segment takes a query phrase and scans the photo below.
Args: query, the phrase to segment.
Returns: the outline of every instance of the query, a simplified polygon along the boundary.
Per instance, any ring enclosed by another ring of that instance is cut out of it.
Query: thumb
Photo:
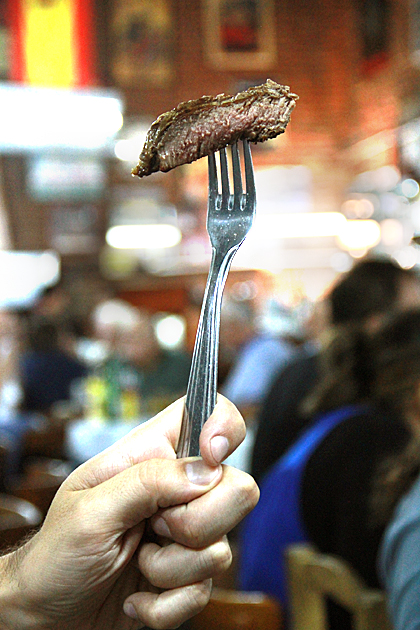
[[[109,527],[119,533],[135,526],[156,513],[159,509],[187,503],[206,493],[218,484],[222,477],[222,466],[211,467],[200,458],[170,459],[152,459],[134,465],[95,487],[86,491],[94,509],[89,510],[96,523],[101,520],[107,523]]]

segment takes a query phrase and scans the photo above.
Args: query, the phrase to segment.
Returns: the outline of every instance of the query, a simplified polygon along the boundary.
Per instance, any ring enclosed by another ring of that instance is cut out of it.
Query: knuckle
[[[243,473],[240,486],[238,488],[238,493],[237,497],[238,505],[243,511],[244,515],[254,508],[258,502],[260,493],[257,485],[254,479],[250,475]]]
[[[232,552],[230,546],[227,541],[220,541],[213,546],[213,562],[212,562],[214,569],[218,572],[222,572],[227,570],[230,566],[232,562]]]
[[[170,529],[174,536],[180,543],[192,548],[201,548],[206,540],[206,524],[201,522],[202,519],[192,518],[188,505],[179,506],[170,510],[167,519],[170,523]]]
[[[187,588],[189,603],[189,607],[191,616],[196,614],[205,608],[209,601],[211,593],[211,580],[206,580],[206,581],[195,584],[188,587]]]

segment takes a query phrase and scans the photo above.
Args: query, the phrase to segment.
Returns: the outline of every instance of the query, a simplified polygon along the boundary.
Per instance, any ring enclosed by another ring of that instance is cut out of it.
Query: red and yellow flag
[[[81,87],[95,84],[94,60],[93,0],[8,0],[12,42],[10,80],[35,86],[52,87]]]

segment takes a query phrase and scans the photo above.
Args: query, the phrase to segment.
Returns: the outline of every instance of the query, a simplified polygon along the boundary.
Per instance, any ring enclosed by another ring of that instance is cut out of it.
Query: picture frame
[[[117,85],[130,86],[137,84],[160,87],[167,85],[173,81],[174,75],[173,55],[174,37],[174,28],[172,12],[172,6],[170,0],[115,0],[111,22],[111,31],[113,55],[111,62],[111,72]]]
[[[275,4],[274,0],[203,0],[203,29],[205,52],[205,57],[208,63],[216,68],[226,70],[264,70],[273,66],[276,60],[276,51]]]

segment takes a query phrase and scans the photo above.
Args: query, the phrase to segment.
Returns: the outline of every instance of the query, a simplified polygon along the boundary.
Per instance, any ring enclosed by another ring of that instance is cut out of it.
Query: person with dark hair
[[[54,403],[70,400],[72,383],[76,380],[84,378],[88,372],[87,367],[63,348],[60,341],[60,334],[63,332],[58,324],[45,317],[34,316],[28,321],[27,338],[27,348],[22,354],[19,361],[19,368],[23,397],[21,406],[24,411],[49,412]]]
[[[420,575],[420,419],[420,318],[410,320],[408,316],[406,320],[387,331],[384,342],[388,342],[388,351],[385,357],[383,369],[382,388],[387,389],[391,388],[390,378],[386,375],[393,373],[395,384],[393,391],[395,402],[403,408],[410,428],[411,438],[405,449],[386,462],[380,471],[374,486],[373,507],[376,522],[386,526],[379,553],[378,562],[380,577],[388,596],[389,608],[394,630],[413,630],[420,627],[420,599],[419,595]]]
[[[284,551],[291,543],[310,542],[323,552],[339,555],[349,562],[371,588],[381,587],[377,569],[378,552],[389,512],[385,516],[376,479],[386,464],[392,457],[405,458],[411,443],[410,421],[413,405],[417,404],[420,379],[420,308],[392,316],[374,333],[355,324],[337,326],[330,342],[320,353],[321,376],[316,387],[304,401],[311,424],[267,473],[261,483],[261,497],[257,507],[244,523],[240,549],[240,587],[246,590],[260,590],[271,594],[281,601],[287,614],[287,584],[284,562]],[[351,627],[349,615],[341,608],[329,603],[329,621],[331,630],[346,630]],[[381,494],[389,501],[390,482],[395,483],[395,474],[390,474],[387,490]]]
[[[353,268],[338,280],[327,297],[330,315],[330,324],[323,336],[328,340],[329,332],[337,325],[356,324],[369,332],[375,332],[389,314],[420,305],[420,281],[415,271],[401,268],[397,263],[385,257],[363,259],[355,264]],[[301,406],[302,401],[316,385],[320,377],[320,354],[317,347],[300,353],[298,357],[292,359],[273,381],[272,385],[262,405],[257,421],[257,428],[252,455],[251,472],[257,482],[261,481],[265,473],[290,446],[307,426],[311,419]]]

